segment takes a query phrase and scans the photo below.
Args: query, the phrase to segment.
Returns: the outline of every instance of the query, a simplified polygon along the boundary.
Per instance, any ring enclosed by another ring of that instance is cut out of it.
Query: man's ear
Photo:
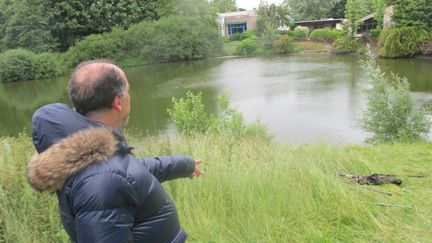
[[[112,104],[113,109],[119,112],[123,111],[122,110],[121,101],[120,96],[116,96]]]

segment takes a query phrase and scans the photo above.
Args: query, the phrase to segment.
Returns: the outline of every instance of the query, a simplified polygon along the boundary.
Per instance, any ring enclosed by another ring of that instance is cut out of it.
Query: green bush
[[[240,44],[240,45],[237,46],[236,50],[236,54],[243,55],[250,55],[254,54],[259,47],[259,45],[255,39],[251,38],[247,38],[243,40],[242,40]]]
[[[31,80],[44,78],[48,78],[56,76],[58,72],[57,65],[57,59],[54,54],[48,53],[36,54],[30,51],[23,49],[12,49],[0,54],[0,82],[12,82],[26,80]]]
[[[238,41],[243,40],[243,37],[241,33],[237,33],[230,35],[229,38],[230,41]]]
[[[78,42],[67,51],[64,57],[65,62],[68,67],[74,67],[78,64],[85,60],[100,59],[104,58],[113,60],[117,60],[123,55],[122,51],[125,47],[125,41],[122,37],[126,35],[126,31],[116,29],[111,32],[106,33],[102,34],[93,34]]]
[[[376,28],[371,30],[370,31],[370,35],[375,38],[378,38],[380,36],[381,30],[382,29]]]
[[[215,115],[207,113],[202,102],[202,97],[201,93],[196,94],[196,95],[189,91],[188,90],[186,97],[178,99],[174,98],[172,99],[173,107],[167,110],[170,117],[174,122],[178,130],[183,134],[187,134],[211,132],[220,133],[243,137],[247,136],[249,137],[258,136],[265,139],[271,139],[272,136],[268,133],[264,125],[260,122],[258,122],[247,124],[242,114],[229,105],[229,95],[227,94],[222,95],[219,99],[219,104],[220,114],[216,117]]]
[[[335,29],[327,28],[323,28],[321,29],[316,29],[311,32],[310,37],[310,38],[314,40],[328,42],[332,42],[336,40],[337,38],[342,36],[343,35],[342,31]]]
[[[333,44],[333,48],[334,48],[336,53],[353,53],[357,52],[360,47],[360,45],[356,39],[346,36],[342,36],[335,40]]]
[[[276,53],[280,54],[284,54],[288,53],[293,52],[293,48],[292,43],[288,35],[283,35],[277,40],[273,42],[273,46]]]
[[[308,38],[310,33],[310,31],[308,27],[301,26],[297,26],[294,30],[289,32],[289,36],[295,40],[303,40]]]
[[[401,27],[392,29],[385,33],[381,39],[380,44],[384,40],[383,46],[378,53],[382,57],[411,57],[417,54],[420,50],[419,48],[421,43],[431,38],[429,33],[425,30],[420,28],[408,27]]]
[[[368,139],[368,142],[377,143],[410,142],[421,140],[430,130],[431,124],[426,115],[424,110],[415,108],[415,105],[410,93],[409,84],[405,78],[401,78],[396,75],[388,77],[377,67],[373,56],[370,51],[368,60],[362,63],[363,68],[370,79],[370,86],[372,87],[365,91],[367,105],[360,119],[360,124],[363,129],[372,134],[372,137]]]
[[[204,22],[198,17],[171,16],[152,22],[143,22],[130,28],[126,33],[128,52],[137,55],[147,61],[156,63],[203,58],[215,55],[222,52],[222,39],[217,29],[208,23]]]

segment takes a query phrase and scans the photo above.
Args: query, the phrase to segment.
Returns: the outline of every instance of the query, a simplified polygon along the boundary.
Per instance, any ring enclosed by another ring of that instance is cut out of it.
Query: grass
[[[189,242],[419,242],[428,242],[432,237],[432,207],[430,203],[432,176],[432,143],[381,145],[367,147],[358,145],[334,148],[326,144],[319,144],[296,146],[281,142],[270,142],[256,138],[243,139],[227,135],[206,134],[179,138],[174,142],[155,137],[144,139],[130,139],[131,143],[136,147],[135,154],[139,156],[186,153],[203,160],[204,176],[192,180],[182,179],[165,183],[165,187],[177,205],[182,225],[190,235]],[[0,138],[0,242],[63,242],[68,240],[59,222],[55,197],[33,191],[28,185],[24,176],[26,163],[33,153],[30,138],[24,135],[16,138]],[[341,173],[365,175],[375,173],[395,174],[404,181],[401,188],[393,185],[377,186],[374,188],[394,194],[389,196],[368,190],[363,186],[347,183],[345,178],[337,175]],[[373,203],[382,203],[411,206],[411,209],[378,206]],[[424,178],[414,178],[407,175],[424,175]]]
[[[239,46],[241,42],[242,41],[231,41],[229,42],[225,42],[223,45],[223,47],[225,55],[231,56],[232,55],[237,55],[236,52],[237,46]]]

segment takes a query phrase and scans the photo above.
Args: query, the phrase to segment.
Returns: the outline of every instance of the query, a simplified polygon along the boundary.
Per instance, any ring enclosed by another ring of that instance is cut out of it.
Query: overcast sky
[[[260,0],[236,0],[237,5],[239,8],[243,8],[247,10],[252,10],[254,8],[258,8],[258,7]],[[274,3],[279,4],[283,2],[283,0],[267,0],[268,3]]]

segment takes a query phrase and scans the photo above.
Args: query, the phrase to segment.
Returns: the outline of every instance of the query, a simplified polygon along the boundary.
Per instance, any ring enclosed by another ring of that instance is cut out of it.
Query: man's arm
[[[202,175],[202,171],[194,166],[202,161],[194,161],[191,156],[183,155],[172,155],[170,156],[162,156],[154,158],[144,158],[140,159],[144,166],[148,168],[149,170],[161,183],[165,181],[180,178],[184,178]]]
[[[78,185],[76,190],[73,194],[73,208],[75,215],[76,230],[78,242],[98,242],[102,243],[133,242],[132,228],[134,221],[133,210],[137,205],[136,193],[134,189],[123,176],[112,173],[102,173],[90,177],[86,179]]]

